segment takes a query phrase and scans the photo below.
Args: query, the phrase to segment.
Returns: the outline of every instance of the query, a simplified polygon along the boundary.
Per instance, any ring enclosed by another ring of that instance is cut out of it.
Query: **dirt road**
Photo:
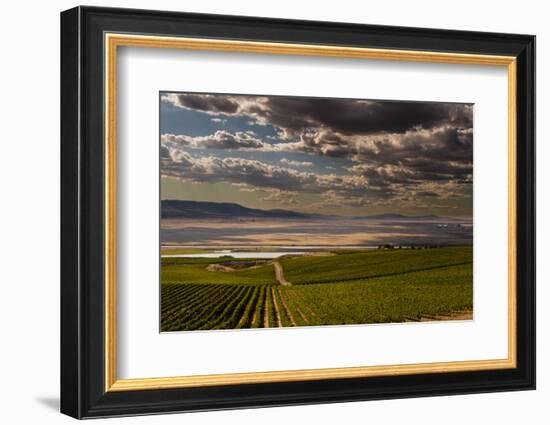
[[[290,286],[293,284],[291,283],[285,279],[284,275],[283,268],[279,262],[274,260],[273,264],[277,281],[282,285],[285,286]]]

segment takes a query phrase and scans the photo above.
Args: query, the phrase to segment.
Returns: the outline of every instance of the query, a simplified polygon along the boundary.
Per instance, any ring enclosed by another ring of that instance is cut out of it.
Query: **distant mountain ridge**
[[[308,219],[318,217],[320,215],[307,214],[281,209],[265,210],[249,208],[236,203],[225,203],[181,200],[161,200],[161,218],[201,218],[205,219],[224,218],[265,218]]]
[[[434,215],[414,216],[409,216],[398,214],[383,214],[359,217],[346,217],[330,215],[314,214],[302,213],[294,211],[279,209],[264,210],[245,207],[236,203],[181,200],[161,200],[161,218],[220,219],[236,219],[240,218],[255,219],[265,218],[270,219],[334,219],[338,218],[357,219],[380,220],[396,221],[413,219],[422,221],[451,219],[446,217],[439,217]]]

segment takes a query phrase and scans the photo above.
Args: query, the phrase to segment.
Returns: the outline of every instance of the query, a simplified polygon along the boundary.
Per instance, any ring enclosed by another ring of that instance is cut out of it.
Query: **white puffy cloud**
[[[320,194],[333,190],[351,197],[359,194],[367,196],[369,192],[380,192],[378,188],[371,189],[366,178],[360,175],[348,175],[322,174],[300,171],[267,163],[257,160],[235,157],[226,157],[206,156],[196,157],[185,151],[168,146],[169,156],[162,158],[162,175],[187,181],[203,183],[226,182],[236,185],[246,192],[254,189],[273,189],[285,194],[292,193],[303,193]]]
[[[285,165],[297,167],[311,167],[313,166],[313,162],[309,161],[301,161],[293,160],[285,158],[282,158],[279,162]]]
[[[238,150],[248,150],[252,149],[259,150],[263,148],[269,149],[270,145],[265,143],[249,132],[241,132],[231,133],[224,130],[218,130],[213,134],[205,136],[199,136],[177,135],[167,133],[161,135],[161,143],[166,144],[176,144],[185,147],[200,149],[215,149]]]

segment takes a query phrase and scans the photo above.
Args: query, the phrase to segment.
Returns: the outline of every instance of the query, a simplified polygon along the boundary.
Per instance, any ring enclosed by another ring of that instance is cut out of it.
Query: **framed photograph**
[[[535,329],[534,36],[86,7],[78,7],[61,13],[61,181],[62,203],[61,360],[61,412],[80,418],[535,389]]]

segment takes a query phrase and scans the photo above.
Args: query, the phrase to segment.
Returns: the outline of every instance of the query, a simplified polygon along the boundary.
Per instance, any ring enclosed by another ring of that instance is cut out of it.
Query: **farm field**
[[[286,255],[275,259],[199,258],[162,258],[161,279],[161,331],[179,331],[357,324],[436,320],[469,319],[472,315],[473,300],[472,267],[472,246],[425,249],[383,249],[377,250],[335,249],[320,255]]]

